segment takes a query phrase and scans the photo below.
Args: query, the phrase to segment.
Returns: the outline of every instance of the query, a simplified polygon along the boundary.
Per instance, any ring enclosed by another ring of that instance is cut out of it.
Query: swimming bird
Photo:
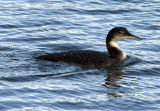
[[[72,63],[74,63],[86,65],[92,65],[93,67],[98,66],[111,66],[122,62],[126,59],[126,55],[124,51],[119,48],[117,43],[118,43],[119,40],[127,39],[140,40],[142,39],[138,37],[134,35],[133,35],[124,27],[116,27],[112,29],[111,29],[107,35],[106,40],[106,46],[108,50],[110,56],[109,56],[105,53],[96,51],[88,50],[73,50],[64,52],[56,53],[45,55],[43,55],[36,58],[40,59],[47,60],[55,62],[62,61]]]

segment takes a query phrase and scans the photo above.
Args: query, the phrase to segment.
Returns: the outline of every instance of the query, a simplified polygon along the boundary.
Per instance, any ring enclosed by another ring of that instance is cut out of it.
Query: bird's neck
[[[126,56],[125,52],[121,50],[118,46],[117,42],[115,41],[110,41],[108,42],[107,43],[107,47],[108,51],[111,56],[112,57],[120,60],[124,60],[126,57]]]

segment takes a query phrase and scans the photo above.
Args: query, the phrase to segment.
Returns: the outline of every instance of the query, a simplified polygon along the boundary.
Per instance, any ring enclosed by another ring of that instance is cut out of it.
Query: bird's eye
[[[121,34],[124,32],[120,31],[117,33]]]

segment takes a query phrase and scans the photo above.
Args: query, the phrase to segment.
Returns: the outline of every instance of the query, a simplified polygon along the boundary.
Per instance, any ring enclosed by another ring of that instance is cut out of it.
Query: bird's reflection
[[[106,93],[111,96],[114,97],[122,97],[122,95],[126,94],[124,93],[126,92],[122,91],[124,89],[122,83],[123,85],[123,75],[121,74],[121,70],[119,69],[116,69],[112,70],[108,70],[105,80],[105,83],[102,85],[107,88],[107,89]]]
[[[106,82],[105,85],[107,85],[107,86],[111,86],[110,88],[116,89],[115,88],[122,87],[120,85],[117,84],[115,84],[116,81],[119,81],[120,79],[122,79],[121,75],[122,76],[122,74],[108,74],[106,79],[105,79]],[[114,87],[116,87],[114,88]],[[109,87],[108,87],[109,88]]]

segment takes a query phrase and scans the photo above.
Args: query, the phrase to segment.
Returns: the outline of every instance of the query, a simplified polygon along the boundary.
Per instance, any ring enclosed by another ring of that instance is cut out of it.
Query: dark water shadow
[[[137,80],[138,78],[137,72],[128,74],[128,73],[125,72],[126,68],[128,71],[129,67],[135,66],[133,65],[139,64],[143,61],[139,59],[134,57],[128,57],[124,64],[119,66],[113,67],[108,68],[107,72],[106,73],[105,80],[104,78],[105,82],[106,83],[102,84],[106,89],[105,93],[109,96],[115,99],[121,97],[126,96],[130,96],[130,95],[134,96],[134,92],[133,92],[132,88],[130,88],[131,86],[131,81],[128,80]],[[134,84],[132,84],[132,85],[136,85]]]
[[[123,77],[123,73],[120,72],[122,71],[115,69],[113,70],[109,70],[106,75],[105,82],[105,83],[101,85],[104,86],[106,89],[105,93],[110,96],[115,98],[119,97],[123,97],[121,96],[126,92],[121,90],[121,88],[124,86],[120,85],[124,83],[122,83]]]

